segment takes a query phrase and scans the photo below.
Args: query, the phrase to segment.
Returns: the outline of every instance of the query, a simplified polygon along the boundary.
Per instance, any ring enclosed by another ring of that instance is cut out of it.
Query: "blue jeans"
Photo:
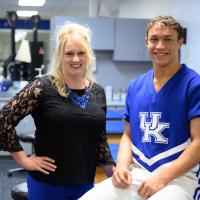
[[[27,175],[27,179],[28,195],[28,199],[31,200],[75,200],[79,199],[82,195],[91,189],[95,185],[91,184],[87,184],[71,186],[59,186],[46,183],[38,181],[31,177],[32,176]]]

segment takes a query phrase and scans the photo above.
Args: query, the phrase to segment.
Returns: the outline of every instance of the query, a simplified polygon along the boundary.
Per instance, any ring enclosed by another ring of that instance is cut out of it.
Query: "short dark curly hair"
[[[156,24],[160,24],[161,26],[165,26],[173,28],[176,32],[177,30],[178,35],[178,39],[181,39],[183,36],[183,28],[180,24],[180,23],[176,21],[173,17],[169,16],[160,15],[162,16],[158,16],[152,19],[148,24],[146,30],[146,36],[148,39],[148,34],[150,29]]]

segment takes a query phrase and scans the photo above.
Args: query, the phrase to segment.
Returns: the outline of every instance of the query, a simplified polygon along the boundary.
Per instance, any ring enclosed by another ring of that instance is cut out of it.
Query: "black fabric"
[[[6,118],[13,117],[21,119],[23,114],[31,113],[36,126],[36,130],[35,151],[37,156],[48,156],[56,160],[57,170],[49,175],[45,175],[39,172],[28,172],[32,177],[38,180],[58,185],[71,185],[92,183],[94,180],[96,162],[104,164],[113,164],[113,162],[106,139],[105,128],[106,104],[105,94],[102,87],[95,83],[89,87],[91,93],[90,104],[84,109],[72,103],[70,97],[61,97],[54,86],[53,86],[49,76],[43,76],[28,86],[32,91],[26,91],[26,95],[22,92],[21,92],[26,99],[24,103],[25,106],[19,109],[24,109],[24,113],[18,112],[18,116],[16,116],[7,114]],[[9,148],[10,151],[16,151],[16,146],[12,144],[13,148]],[[12,135],[15,136],[14,128],[12,128]],[[15,143],[18,144],[16,137],[14,137]],[[19,102],[14,106],[19,107]],[[16,119],[14,124],[19,123]],[[30,109],[29,108],[28,104],[32,105]]]
[[[21,120],[27,115],[31,113],[33,109],[37,107],[39,102],[38,99],[41,92],[41,85],[39,81],[40,80],[37,80],[32,83],[31,83],[26,86],[20,91],[2,108],[0,112],[0,150],[12,152],[15,152],[23,150],[19,142],[19,140],[17,136],[15,128],[20,121]]]

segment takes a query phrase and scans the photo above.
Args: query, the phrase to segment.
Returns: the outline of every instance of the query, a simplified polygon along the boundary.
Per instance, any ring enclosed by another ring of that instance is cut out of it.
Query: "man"
[[[170,16],[158,16],[152,20],[148,25],[146,33],[146,45],[153,64],[153,69],[132,82],[129,87],[126,100],[126,105],[125,118],[126,122],[125,129],[120,144],[117,160],[117,165],[112,178],[112,185],[110,178],[99,184],[80,199],[95,200],[101,199],[106,200],[142,200],[146,199],[151,200],[187,200],[200,198],[200,189],[198,189],[198,182],[200,153],[200,76],[184,64],[179,64],[179,51],[183,43],[182,30],[181,25]],[[133,161],[131,171],[130,166]]]

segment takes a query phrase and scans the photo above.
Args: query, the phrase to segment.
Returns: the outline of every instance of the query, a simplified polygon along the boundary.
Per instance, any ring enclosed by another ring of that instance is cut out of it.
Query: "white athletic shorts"
[[[125,189],[120,189],[113,186],[111,178],[109,178],[96,185],[94,188],[89,191],[78,200],[146,200],[146,199],[138,195],[137,190],[142,181],[143,181],[153,175],[153,173],[150,173],[140,168],[134,168],[132,171],[132,179],[133,181],[131,186]],[[161,190],[156,193],[147,200],[193,200],[193,196],[197,185],[196,181],[190,178],[183,176],[177,179],[176,179],[170,183]]]

